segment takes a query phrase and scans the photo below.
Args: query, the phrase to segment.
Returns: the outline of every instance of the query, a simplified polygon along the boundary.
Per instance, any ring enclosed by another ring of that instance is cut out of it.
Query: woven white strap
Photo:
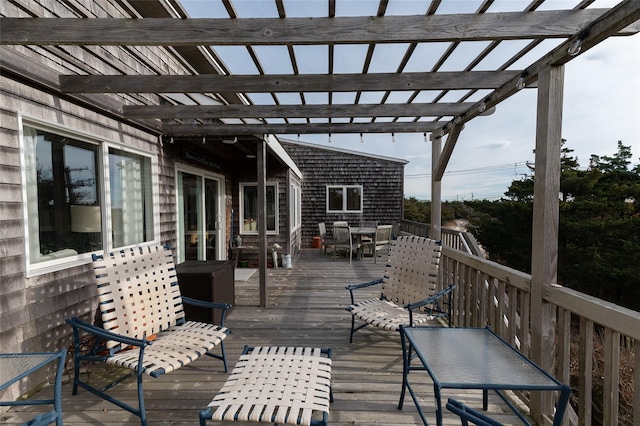
[[[168,330],[159,332],[152,344],[145,347],[144,360],[145,374],[154,375],[168,373],[190,363],[212,349],[226,338],[226,328],[209,324],[190,321],[182,325],[175,326]],[[106,360],[107,363],[133,369],[138,368],[139,358],[139,349],[131,347],[131,349],[121,351]]]
[[[351,306],[351,313],[358,318],[374,326],[389,330],[398,331],[400,324],[409,325],[409,313],[407,309],[386,300],[377,298],[361,301]],[[413,317],[413,326],[425,323],[433,319],[432,315],[418,312],[414,312]]]
[[[321,356],[321,348],[281,347],[256,347],[248,354],[241,356],[236,366],[220,392],[210,403],[209,407],[217,408],[211,419],[218,421],[247,421],[299,425],[310,425],[314,412],[328,413],[330,400],[331,359]]]

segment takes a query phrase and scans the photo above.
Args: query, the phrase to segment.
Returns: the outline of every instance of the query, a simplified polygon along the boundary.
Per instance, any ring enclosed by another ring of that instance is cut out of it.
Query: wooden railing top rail
[[[480,247],[475,238],[471,233],[464,231],[442,227],[441,230],[442,234],[446,234],[452,239],[458,239],[461,246],[462,246],[466,249],[468,253],[483,257],[484,255]],[[401,230],[415,235],[430,238],[430,224],[403,219],[401,222]],[[443,236],[443,245],[446,246],[447,238]]]
[[[637,340],[640,340],[640,313],[583,293],[558,285],[553,285],[544,287],[543,296],[545,300],[564,309],[595,323],[606,327]]]
[[[543,294],[545,300],[564,309],[595,323],[619,332],[640,341],[640,313],[583,293],[558,285],[545,286]],[[524,291],[530,291],[531,279],[530,275],[485,259],[479,258],[449,247],[443,246],[443,256],[447,257],[464,264],[480,272],[505,282]]]
[[[490,276],[506,282],[524,291],[530,291],[531,283],[531,275],[505,266],[498,263],[474,256],[443,245],[443,255],[466,265]]]

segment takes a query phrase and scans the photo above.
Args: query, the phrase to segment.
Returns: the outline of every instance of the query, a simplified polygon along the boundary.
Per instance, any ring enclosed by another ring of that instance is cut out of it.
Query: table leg
[[[487,389],[483,389],[483,410],[486,411],[488,410],[488,391]]]
[[[563,421],[564,413],[569,402],[571,391],[571,389],[567,384],[563,385],[561,390],[560,395],[556,409],[556,411],[553,422],[553,426],[561,426]]]
[[[441,396],[440,387],[436,384],[434,382],[434,392],[436,403],[436,420],[437,426],[442,426],[443,422],[442,418],[443,416],[442,411],[442,407]]]
[[[241,248],[239,247],[232,247],[232,249],[231,250],[234,263],[234,268],[237,268],[238,266],[239,259],[241,254]]]
[[[403,357],[402,355],[403,365],[403,372],[402,387],[401,394],[399,402],[398,409],[401,410],[402,408],[407,386],[408,386],[408,378],[410,358],[410,348],[407,348],[407,344],[405,336],[403,331],[401,328],[400,332]]]
[[[417,397],[408,380],[408,375],[411,370],[410,362],[411,362],[413,350],[411,344],[407,341],[404,333],[402,329],[404,327],[400,326],[401,328],[400,332],[403,356],[402,358],[403,366],[403,375],[402,388],[398,408],[400,411],[402,408],[407,388],[415,404],[417,410],[425,426],[428,426],[428,422],[420,405]]]

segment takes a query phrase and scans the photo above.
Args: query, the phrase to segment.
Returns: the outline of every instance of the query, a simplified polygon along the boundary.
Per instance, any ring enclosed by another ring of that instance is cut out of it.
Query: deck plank
[[[355,334],[353,343],[349,345],[350,314],[344,310],[350,300],[346,285],[370,281],[381,277],[384,272],[384,262],[374,263],[371,257],[349,263],[345,258],[334,259],[317,249],[304,249],[289,269],[268,269],[267,308],[259,308],[259,274],[255,274],[245,282],[236,282],[236,307],[227,318],[226,324],[233,332],[225,341],[231,371],[245,345],[256,346],[278,345],[331,347],[333,353],[332,382],[334,401],[331,405],[329,424],[334,425],[414,425],[422,423],[411,398],[407,395],[403,409],[397,408],[402,378],[402,356],[399,335],[367,327]],[[219,360],[204,357],[185,367],[157,379],[145,377],[145,398],[150,425],[197,425],[199,411],[204,408],[227,379]],[[80,389],[78,395],[72,396],[68,376],[63,388],[63,413],[65,425],[80,425],[127,426],[140,424],[135,416]],[[489,414],[506,424],[519,423],[496,395],[490,395]],[[435,424],[433,389],[425,373],[425,384],[417,386],[424,403],[423,407],[430,423]],[[39,407],[19,407],[0,415],[0,423],[20,423],[30,419]],[[475,407],[481,407],[481,393],[476,391],[443,390],[444,400],[450,395]],[[136,396],[135,379],[129,379],[112,390],[115,396],[134,404]],[[92,365],[90,369],[92,382],[109,375],[104,365]],[[459,419],[445,411],[445,425],[460,424]],[[52,391],[49,385],[39,392],[38,398]]]

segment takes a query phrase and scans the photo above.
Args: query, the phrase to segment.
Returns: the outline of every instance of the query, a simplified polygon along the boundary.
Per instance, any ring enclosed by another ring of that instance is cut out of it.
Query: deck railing
[[[443,227],[441,230],[441,239],[443,246],[449,247],[478,256],[484,257],[484,254],[474,236],[468,232]],[[425,237],[429,237],[430,233],[430,224],[412,221],[403,220],[400,225],[400,231],[405,232],[403,233]]]
[[[567,288],[553,285],[544,289],[543,295],[544,301],[552,304],[554,313],[556,344],[552,353],[555,377],[572,386],[572,400],[577,409],[568,409],[564,424],[591,426],[593,417],[602,425],[640,424],[640,356],[634,355],[634,349],[640,340],[640,313],[604,301]],[[457,285],[454,295],[453,325],[458,326],[482,327],[488,326],[528,357],[532,351],[529,324],[531,276],[451,247],[444,245],[441,276],[444,283]],[[554,416],[552,412],[542,413],[532,413],[534,418]],[[521,395],[524,401],[529,405],[528,395]],[[620,403],[620,395],[631,400]]]
[[[555,322],[555,346],[552,353],[555,377],[572,386],[572,405],[576,409],[568,408],[564,424],[589,426],[593,424],[612,425],[640,425],[640,356],[635,349],[640,341],[640,313],[558,285],[550,285],[545,288],[543,294],[544,302],[551,304],[556,315],[549,319]],[[453,322],[454,326],[490,327],[528,357],[532,351],[530,333],[530,310],[531,276],[527,274],[484,259],[474,239],[467,237],[468,233],[442,228],[443,255],[441,276],[443,285],[455,284]],[[429,237],[429,224],[403,220],[400,229],[406,233]],[[534,413],[534,417],[552,417],[553,413]],[[528,404],[527,395],[519,395]]]

